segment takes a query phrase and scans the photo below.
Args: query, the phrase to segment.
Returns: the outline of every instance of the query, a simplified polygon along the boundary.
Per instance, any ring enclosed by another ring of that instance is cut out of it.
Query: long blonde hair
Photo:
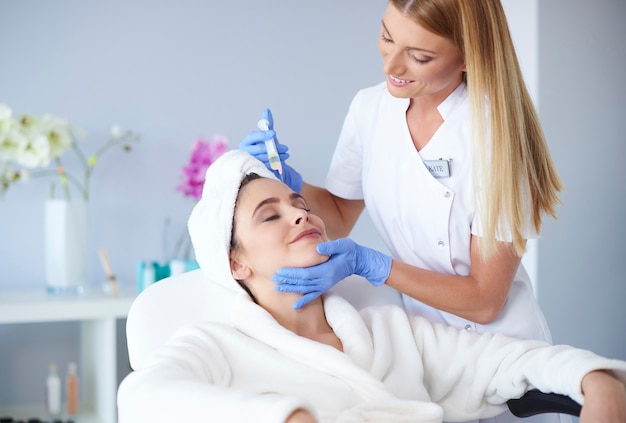
[[[555,206],[559,203],[558,193],[563,188],[552,161],[538,116],[526,87],[511,38],[503,8],[499,0],[390,0],[391,4],[425,28],[452,41],[462,54],[467,71],[465,76],[472,109],[475,160],[474,170],[476,193],[476,206],[482,218],[483,233],[479,244],[482,257],[487,258],[494,252],[498,238],[511,238],[516,255],[521,256],[525,250],[525,233],[531,228],[540,233],[544,213],[556,218]],[[526,227],[526,213],[532,213],[532,228]],[[529,211],[525,206],[529,199],[531,207]]]

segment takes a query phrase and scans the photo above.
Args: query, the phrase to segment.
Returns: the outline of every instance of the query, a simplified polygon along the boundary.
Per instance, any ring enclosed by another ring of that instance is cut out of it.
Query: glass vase
[[[87,205],[85,201],[76,200],[48,199],[45,205],[45,253],[46,287],[48,293],[55,295],[78,295],[83,293],[88,279],[88,254]]]

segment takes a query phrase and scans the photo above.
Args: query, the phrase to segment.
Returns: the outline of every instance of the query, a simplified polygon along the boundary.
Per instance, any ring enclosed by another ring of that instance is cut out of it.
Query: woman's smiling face
[[[249,181],[240,191],[235,209],[234,230],[235,247],[231,253],[231,258],[251,270],[249,276],[270,279],[279,267],[306,267],[325,262],[328,258],[317,253],[316,246],[320,243],[328,240],[324,223],[317,215],[311,213],[304,198],[279,181],[265,178]]]
[[[383,60],[383,70],[387,77],[387,86],[389,91],[393,96],[401,98],[413,98],[432,95],[445,98],[450,93],[462,82],[465,69],[464,60],[460,53],[450,40],[429,31],[401,13],[397,8],[389,3],[383,17],[380,37],[378,46]]]

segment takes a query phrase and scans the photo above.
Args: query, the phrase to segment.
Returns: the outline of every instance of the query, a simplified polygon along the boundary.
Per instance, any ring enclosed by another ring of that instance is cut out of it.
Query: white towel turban
[[[219,157],[207,170],[201,199],[193,209],[188,221],[188,229],[194,248],[196,259],[206,278],[210,281],[219,284],[232,291],[241,292],[241,288],[233,278],[230,271],[229,257],[230,241],[234,210],[235,204],[242,179],[251,172],[263,177],[277,179],[272,172],[267,169],[263,163],[242,150],[231,150]]]

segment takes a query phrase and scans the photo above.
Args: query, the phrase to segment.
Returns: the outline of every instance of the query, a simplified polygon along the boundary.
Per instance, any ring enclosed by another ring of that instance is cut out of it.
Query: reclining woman
[[[626,422],[626,362],[604,358],[587,351],[535,341],[522,341],[495,334],[476,334],[429,322],[392,305],[366,308],[360,312],[336,294],[327,293],[296,311],[292,306],[299,294],[278,292],[270,278],[280,266],[302,267],[321,263],[329,258],[318,254],[315,247],[327,239],[323,221],[308,209],[306,200],[279,181],[258,161],[243,151],[230,151],[218,159],[207,171],[203,196],[190,215],[189,228],[197,257],[208,283],[217,283],[239,292],[232,309],[231,324],[204,322],[180,330],[167,344],[154,352],[146,365],[125,378],[118,392],[119,422],[128,423],[186,421],[253,422],[427,422],[458,421],[497,415],[506,409],[505,402],[533,388],[568,395],[583,404],[580,422]]]

